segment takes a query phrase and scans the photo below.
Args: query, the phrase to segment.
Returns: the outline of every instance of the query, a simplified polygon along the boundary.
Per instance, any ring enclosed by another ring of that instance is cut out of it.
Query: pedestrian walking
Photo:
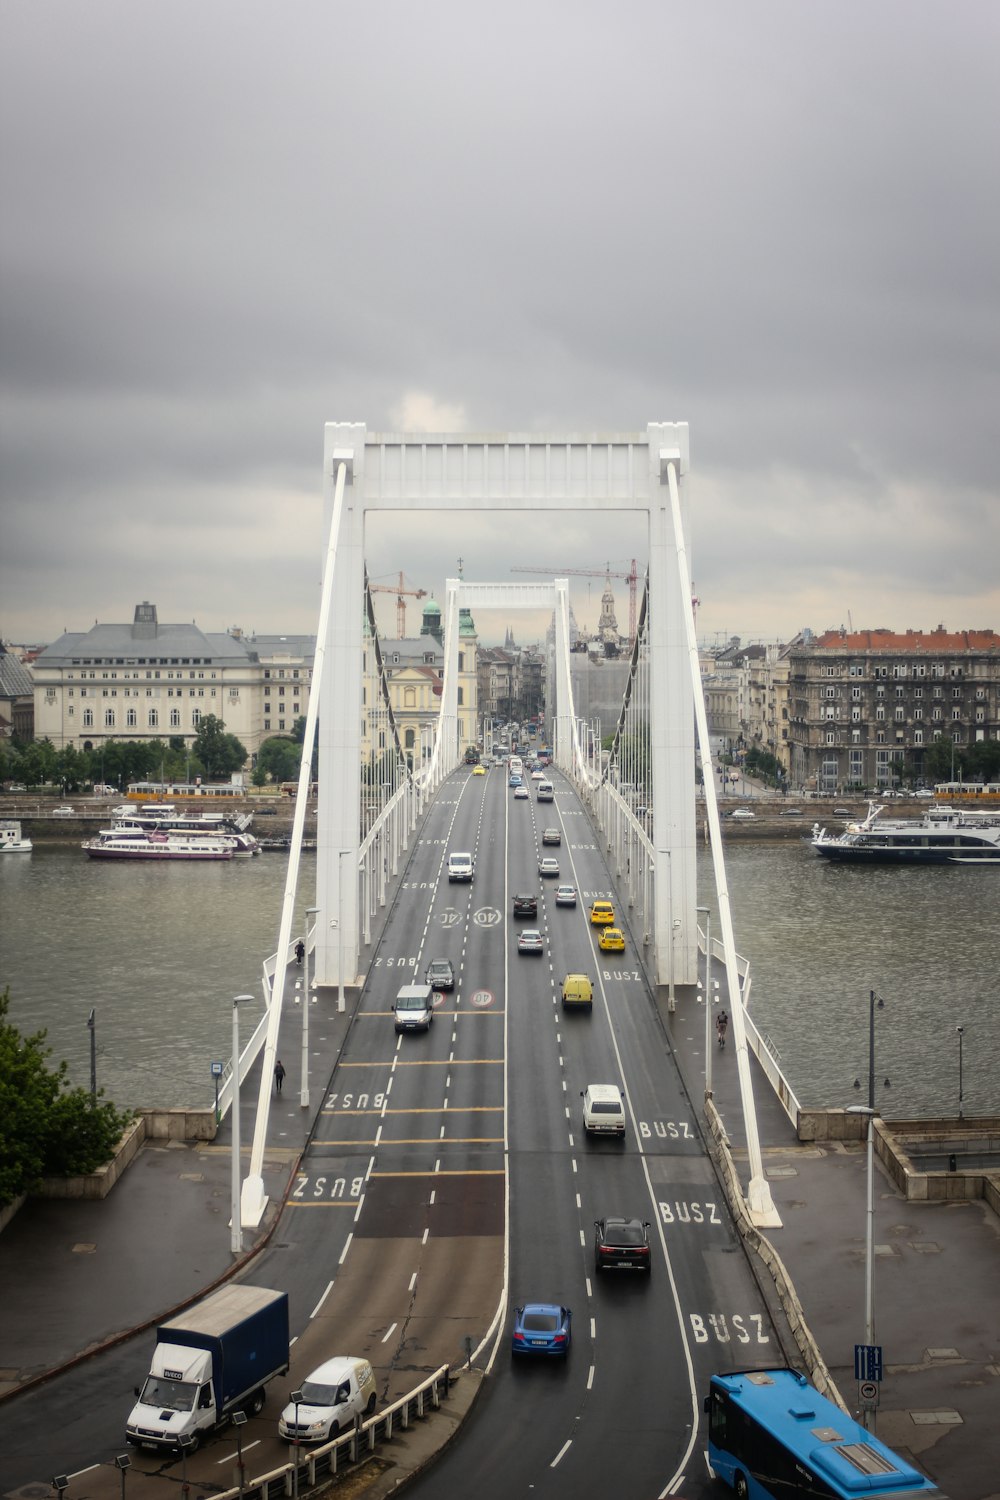
[[[301,966],[305,953],[305,946],[304,941],[300,938],[296,943],[294,951],[297,964]]]
[[[286,1071],[280,1059],[277,1058],[274,1069],[274,1076],[277,1094],[281,1094]]]
[[[720,1049],[724,1048],[728,1026],[728,1015],[724,1009],[719,1014],[716,1023],[716,1028],[718,1039],[718,1044]]]

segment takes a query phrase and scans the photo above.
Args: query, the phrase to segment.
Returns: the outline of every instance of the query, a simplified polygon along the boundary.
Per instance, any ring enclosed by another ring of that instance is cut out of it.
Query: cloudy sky
[[[270,0],[0,0],[0,637],[38,643],[97,620],[128,620],[138,599],[156,601],[161,618],[265,632],[311,630],[318,598],[323,422],[360,419],[372,430],[641,431],[651,419],[691,423],[691,551],[702,638],[785,639],[804,626],[1000,627],[1000,7],[992,0],[717,0],[506,0],[502,6],[467,0]],[[561,568],[644,565],[644,537],[600,520],[470,515],[464,526],[371,527],[369,571],[439,593],[446,575],[493,581],[525,561]],[[596,626],[602,581],[575,580],[576,617]],[[627,621],[627,585],[618,583],[619,622]]]

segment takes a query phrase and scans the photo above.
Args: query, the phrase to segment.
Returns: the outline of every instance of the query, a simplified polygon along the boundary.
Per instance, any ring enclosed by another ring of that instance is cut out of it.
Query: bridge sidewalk
[[[997,1500],[1000,1495],[1000,1440],[997,1435],[1000,1385],[1000,1221],[982,1201],[933,1204],[907,1202],[875,1158],[874,1341],[883,1348],[884,1373],[874,1431],[896,1451],[911,1455],[942,1487],[951,1500]],[[859,1394],[854,1375],[854,1345],[865,1343],[865,1295],[867,1160],[864,1143],[801,1143],[755,1059],[751,1069],[764,1171],[783,1227],[766,1232],[791,1277],[799,1303],[830,1372],[850,1410],[857,1409]],[[674,1015],[662,1014],[694,1108],[701,1114],[704,1095],[704,1011],[695,991],[683,990]],[[713,1094],[744,1189],[748,1180],[748,1159],[732,1029],[722,1052],[713,1042]]]

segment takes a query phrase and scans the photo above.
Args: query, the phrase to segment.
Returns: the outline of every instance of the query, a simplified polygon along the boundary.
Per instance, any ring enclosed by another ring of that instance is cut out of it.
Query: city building
[[[0,738],[14,737],[23,742],[30,741],[34,735],[34,682],[31,671],[0,642]]]
[[[936,740],[947,737],[957,748],[1000,737],[1000,637],[992,629],[948,632],[941,625],[935,631],[833,630],[816,637],[807,632],[788,647],[790,772],[793,784],[833,795],[846,788],[890,788],[900,780],[922,780],[925,751]]]
[[[440,606],[430,598],[423,608],[421,629],[418,638],[379,640],[390,703],[400,742],[413,765],[428,753],[441,706],[444,671],[443,629]],[[457,696],[459,753],[478,742],[479,729],[479,703],[476,630],[470,609],[460,608]],[[374,701],[379,694],[371,640],[365,645],[362,757],[367,764],[389,749],[391,733],[382,703]]]

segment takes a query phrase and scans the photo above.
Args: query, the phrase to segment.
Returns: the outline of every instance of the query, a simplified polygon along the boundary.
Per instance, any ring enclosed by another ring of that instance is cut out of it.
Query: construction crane
[[[613,571],[608,565],[601,569],[562,567],[555,568],[532,566],[514,568],[510,571],[517,573],[542,573],[553,577],[570,576],[580,576],[625,579],[629,585],[629,640],[634,641],[636,633],[637,615],[637,589],[638,577],[636,560],[632,558],[630,572]]]
[[[400,571],[398,577],[398,584],[384,584],[369,582],[369,591],[396,594],[397,637],[401,639],[405,638],[406,616],[405,597],[413,597],[419,599],[427,596],[427,591],[422,589],[411,589],[404,586],[404,573]]]

